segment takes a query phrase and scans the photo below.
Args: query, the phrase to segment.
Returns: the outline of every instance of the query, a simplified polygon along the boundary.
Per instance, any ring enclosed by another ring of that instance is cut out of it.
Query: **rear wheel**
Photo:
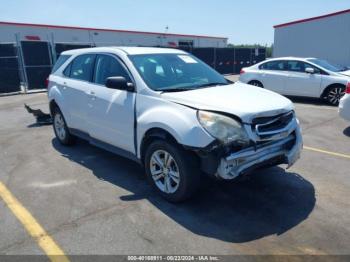
[[[163,140],[156,140],[150,144],[146,151],[145,158],[145,165],[147,177],[155,189],[167,200],[171,202],[181,202],[191,197],[198,187],[200,179],[200,174],[195,157],[177,145],[168,142]]]
[[[326,99],[328,103],[334,105],[338,105],[340,100],[345,93],[345,87],[338,85],[340,86],[334,86],[330,88],[326,94]]]
[[[251,85],[263,88],[263,84],[259,81],[255,80],[250,81],[248,84]]]
[[[54,110],[53,115],[53,126],[56,137],[62,145],[72,145],[75,141],[75,137],[70,134],[64,118],[62,113],[59,108],[56,107]]]

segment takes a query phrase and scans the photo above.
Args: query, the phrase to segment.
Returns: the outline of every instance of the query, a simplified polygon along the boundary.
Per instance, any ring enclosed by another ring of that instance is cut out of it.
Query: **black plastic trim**
[[[110,152],[129,159],[141,164],[141,160],[137,158],[138,157],[134,154],[118,147],[109,144],[102,141],[96,139],[92,137],[87,133],[80,130],[76,129],[69,128],[69,132],[74,135],[82,139],[86,140],[91,144],[98,147]]]

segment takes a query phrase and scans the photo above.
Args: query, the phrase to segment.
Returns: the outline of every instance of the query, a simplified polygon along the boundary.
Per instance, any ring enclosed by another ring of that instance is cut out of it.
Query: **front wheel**
[[[163,140],[157,140],[150,144],[146,151],[145,158],[145,167],[147,176],[154,188],[167,200],[171,202],[180,202],[186,200],[195,192],[198,187],[200,179],[200,174],[196,159],[194,156],[177,145],[175,145]]]
[[[329,89],[326,95],[326,99],[328,103],[334,105],[338,105],[340,100],[345,93],[345,88],[341,86],[334,86]]]

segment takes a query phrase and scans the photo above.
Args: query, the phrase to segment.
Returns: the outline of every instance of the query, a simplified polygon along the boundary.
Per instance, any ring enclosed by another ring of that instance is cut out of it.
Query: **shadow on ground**
[[[306,97],[286,96],[294,103],[308,104],[312,105],[323,106],[332,106],[337,107],[328,103],[324,100],[318,98]]]
[[[225,241],[238,243],[250,241],[274,234],[281,234],[296,226],[307,218],[315,206],[315,191],[313,185],[296,173],[286,172],[281,168],[277,167],[261,170],[232,182],[223,181],[219,182],[209,178],[203,178],[201,188],[194,198],[184,203],[173,205],[160,198],[148,183],[140,166],[133,162],[96,148],[81,140],[74,147],[63,147],[56,139],[52,140],[53,147],[65,157],[90,169],[97,178],[107,181],[118,187],[124,188],[132,193],[121,197],[120,201],[136,201],[142,199],[146,199],[168,216],[182,226],[196,234]]]
[[[33,123],[28,125],[27,124],[27,128],[34,128],[39,127],[52,125],[52,123]]]

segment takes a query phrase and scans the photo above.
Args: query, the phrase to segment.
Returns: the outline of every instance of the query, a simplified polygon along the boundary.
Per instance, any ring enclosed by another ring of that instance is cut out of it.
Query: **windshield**
[[[144,80],[150,88],[156,91],[162,91],[166,92],[175,91],[183,91],[219,85],[225,85],[229,83],[225,78],[203,62],[193,56],[186,54],[144,54],[140,55],[135,55],[129,56],[134,65]]]
[[[333,72],[337,72],[346,71],[347,69],[346,67],[334,64],[332,64],[329,62],[325,60],[317,59],[309,59],[307,60],[326,69]]]

